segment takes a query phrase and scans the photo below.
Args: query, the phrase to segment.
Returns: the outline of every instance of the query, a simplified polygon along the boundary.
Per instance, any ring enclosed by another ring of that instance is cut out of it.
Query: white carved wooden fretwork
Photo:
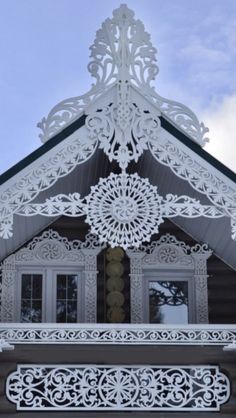
[[[77,324],[61,324],[31,323],[0,323],[0,338],[10,344],[18,345],[19,344],[65,344],[120,345],[152,345],[157,346],[161,345],[212,346],[224,346],[232,344],[236,341],[236,325],[231,325],[193,324],[181,325],[155,324]]]
[[[102,247],[96,236],[88,234],[85,241],[76,240],[70,241],[66,238],[60,236],[57,232],[50,229],[42,233],[39,237],[35,237],[27,246],[6,258],[2,264],[2,297],[1,318],[2,322],[15,322],[15,316],[16,292],[18,276],[17,269],[21,266],[30,266],[39,265],[44,266],[51,265],[55,266],[59,265],[76,266],[82,270],[84,279],[84,322],[96,322],[97,290],[97,254],[101,251]]]
[[[187,272],[191,275],[194,292],[194,305],[193,309],[196,323],[208,323],[208,295],[207,280],[208,276],[207,271],[207,260],[212,253],[206,244],[201,245],[197,244],[191,247],[182,242],[178,241],[174,235],[166,234],[159,239],[146,246],[142,245],[138,250],[134,249],[129,249],[127,253],[130,259],[131,313],[131,323],[142,323],[146,322],[144,306],[145,308],[144,276],[144,272],[153,271],[157,272],[161,270],[172,271],[176,273],[183,270]]]
[[[112,172],[108,178],[101,178],[96,186],[92,186],[89,196],[82,199],[78,193],[66,195],[61,194],[50,198],[43,203],[34,203],[23,205],[17,210],[17,214],[23,216],[30,216],[41,215],[50,217],[59,215],[76,216],[86,215],[86,221],[91,227],[91,232],[99,237],[100,242],[104,243],[108,243],[113,247],[119,246],[125,249],[132,247],[138,247],[144,242],[149,240],[154,233],[158,233],[159,225],[164,222],[164,218],[172,218],[178,216],[188,218],[194,218],[203,217],[216,219],[221,217],[228,216],[223,209],[212,205],[203,205],[197,200],[184,195],[180,196],[169,194],[164,198],[159,195],[156,186],[152,186],[147,179],[140,178],[137,173],[130,175],[123,173],[119,175]],[[6,238],[12,233],[7,223],[5,233]]]
[[[12,179],[11,183],[1,188],[0,195],[0,236],[7,238],[12,236],[12,227],[13,215],[21,207],[31,201],[39,195],[39,193],[51,187],[61,178],[69,174],[77,166],[86,161],[94,154],[97,144],[91,141],[87,141],[82,134],[74,133],[61,144],[56,147],[56,151],[50,152],[45,155],[43,159],[32,167],[27,168],[22,176],[19,174]]]
[[[68,216],[80,216],[86,213],[88,222],[95,233],[99,234],[102,242],[106,241],[113,246],[120,245],[124,248],[140,245],[144,240],[150,240],[151,231],[156,232],[163,217],[183,216],[192,218],[203,216],[210,218],[226,216],[230,218],[233,239],[236,239],[236,189],[224,175],[213,169],[209,164],[162,128],[160,119],[163,115],[178,125],[189,137],[200,145],[204,145],[206,129],[191,111],[182,105],[162,98],[158,95],[150,84],[158,71],[155,55],[156,51],[153,47],[142,23],[134,18],[134,13],[125,4],[113,12],[113,18],[106,20],[99,31],[91,50],[92,59],[89,65],[89,70],[96,79],[96,83],[87,95],[66,100],[57,105],[39,124],[43,132],[41,139],[45,142],[82,114],[85,120],[84,125],[26,168],[19,174],[4,185],[0,193],[0,237],[7,238],[13,236],[13,215],[31,216],[39,214],[46,216],[55,216],[64,214]],[[106,179],[101,179],[88,196],[82,199],[78,193],[55,196],[42,203],[32,203],[39,193],[50,188],[56,181],[72,172],[76,167],[91,158],[98,148],[102,149],[111,161],[116,161],[122,171],[122,175],[112,175]],[[145,150],[149,151],[158,162],[169,167],[177,176],[186,181],[198,192],[207,197],[212,204],[204,205],[189,196],[181,196],[167,195],[165,199],[159,196],[154,185],[150,185],[146,179],[141,179],[137,174],[129,175],[125,171],[130,162],[138,160]],[[121,183],[126,185],[122,195],[116,197],[115,202],[110,205],[113,192],[112,187],[117,187],[121,191]],[[100,216],[108,212],[112,227],[107,222],[105,230]],[[97,214],[94,209],[98,204],[100,199],[102,213]],[[136,196],[132,197],[130,192],[137,186]],[[139,198],[143,191],[143,203]],[[146,206],[148,216],[143,215]],[[109,204],[103,206],[107,198]]]
[[[64,364],[60,365],[18,365],[17,370],[8,376],[6,384],[6,394],[8,399],[16,405],[17,410],[34,411],[55,411],[59,410],[96,411],[174,411],[219,411],[222,404],[226,403],[230,395],[230,382],[224,373],[220,372],[219,367],[207,365],[203,366],[138,366],[123,366],[73,365]]]
[[[158,141],[153,141],[149,143],[149,149],[156,160],[160,163],[170,168],[175,175],[182,179],[187,181],[193,189],[207,197],[217,208],[226,210],[225,211],[231,219],[232,237],[234,239],[236,219],[236,188],[234,187],[232,182],[228,184],[220,177],[220,173],[217,174],[210,170],[199,161],[194,153],[189,153],[186,148],[180,143],[176,143],[172,136],[162,130],[161,134]]]
[[[108,157],[110,161],[117,161],[121,169],[125,170],[131,161],[137,162],[139,158],[148,147],[150,140],[157,141],[160,134],[161,124],[159,117],[162,114],[157,110],[154,111],[149,107],[142,104],[139,98],[134,98],[129,89],[129,85],[126,81],[118,83],[118,97],[114,103],[109,103],[111,99],[108,101],[107,105],[100,109],[90,112],[87,117],[85,122],[88,132],[88,136],[89,140],[98,141],[100,147]]]
[[[199,123],[195,114],[185,106],[174,101],[168,100],[158,95],[150,84],[155,78],[159,71],[156,62],[156,49],[151,45],[150,36],[146,31],[142,22],[134,19],[134,12],[125,5],[121,5],[118,9],[114,10],[112,18],[106,19],[101,28],[97,31],[95,41],[91,48],[91,61],[88,66],[88,70],[96,80],[95,84],[87,94],[64,100],[51,110],[47,118],[43,118],[38,125],[42,132],[40,139],[45,142],[74,120],[94,102],[110,88],[115,85],[121,100],[117,109],[103,109],[104,113],[111,111],[117,120],[117,126],[122,127],[124,121],[124,132],[133,116],[135,110],[129,101],[128,92],[130,85],[137,89],[155,105],[157,109],[182,128],[193,140],[203,146],[208,139],[204,137],[208,130],[203,123]]]

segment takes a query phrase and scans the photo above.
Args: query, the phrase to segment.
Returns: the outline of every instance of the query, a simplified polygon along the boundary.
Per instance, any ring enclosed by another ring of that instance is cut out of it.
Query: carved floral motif
[[[99,366],[95,365],[81,366],[76,366],[68,365],[49,365],[45,366],[37,365],[33,366],[23,365],[18,366],[17,371],[10,374],[6,384],[6,391],[8,399],[17,405],[17,410],[93,410],[97,411],[122,410],[126,411],[145,410],[159,411],[164,410],[179,411],[177,410],[188,411],[219,410],[220,406],[228,400],[230,393],[230,384],[228,378],[221,372],[217,366],[131,366]]]
[[[125,249],[131,246],[138,247],[142,241],[149,240],[152,234],[158,231],[158,226],[162,221],[160,214],[160,198],[155,187],[150,185],[147,179],[141,179],[137,174],[131,175],[124,174],[116,175],[112,173],[107,179],[100,179],[98,185],[91,188],[91,192],[86,201],[87,205],[85,210],[87,214],[86,222],[90,224],[92,233],[98,235],[101,242],[109,242],[112,247],[119,246]]]
[[[140,178],[137,173],[129,175],[124,172],[121,175],[111,173],[108,178],[101,178],[96,186],[92,186],[89,195],[83,199],[76,193],[67,195],[60,195],[47,199],[45,203],[33,203],[21,206],[17,214],[23,216],[34,216],[38,214],[45,216],[56,216],[60,215],[77,216],[87,215],[86,221],[91,227],[91,232],[99,237],[100,242],[108,242],[112,247],[116,246],[120,246],[125,249],[133,246],[136,247],[140,246],[142,242],[149,241],[152,234],[157,233],[159,225],[163,222],[164,217],[172,218],[178,216],[190,218],[196,218],[202,216],[209,218],[217,218],[225,216],[224,210],[210,205],[203,205],[198,200],[184,196],[180,196],[169,194],[164,198],[159,195],[156,186],[152,186],[147,179]]]

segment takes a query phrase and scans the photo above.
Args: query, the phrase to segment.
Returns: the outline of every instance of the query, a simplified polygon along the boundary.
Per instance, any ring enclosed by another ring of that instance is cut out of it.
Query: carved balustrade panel
[[[6,384],[6,393],[9,400],[15,404],[18,410],[38,411],[51,410],[81,410],[110,411],[114,410],[135,411],[141,410],[152,411],[217,411],[230,397],[230,384],[228,378],[221,372],[217,366],[118,366],[78,365],[36,365],[32,366],[20,365],[17,370],[9,375]]]

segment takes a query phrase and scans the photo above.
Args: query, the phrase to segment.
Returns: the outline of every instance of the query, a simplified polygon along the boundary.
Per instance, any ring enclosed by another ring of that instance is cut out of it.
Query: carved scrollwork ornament
[[[180,366],[176,365],[166,366],[131,366],[122,365],[110,366],[88,365],[72,365],[68,364],[56,365],[23,365],[18,365],[17,370],[8,376],[6,384],[6,397],[17,406],[17,410],[40,411],[52,410],[103,411],[219,411],[220,407],[230,398],[230,382],[226,375],[219,370],[218,366]]]
[[[0,196],[1,207],[0,220],[0,237],[7,238],[12,237],[13,214],[24,216],[42,215],[47,216],[86,216],[86,220],[102,242],[107,242],[112,246],[120,246],[125,249],[131,246],[138,247],[142,243],[150,240],[152,234],[158,232],[158,227],[165,217],[171,218],[178,216],[192,218],[201,216],[212,218],[227,216],[231,218],[232,236],[236,240],[235,191],[204,166],[193,159],[176,144],[165,138],[159,118],[163,115],[179,126],[189,138],[203,146],[207,140],[205,136],[207,129],[186,106],[163,98],[156,93],[151,83],[159,71],[156,62],[156,49],[152,46],[149,35],[140,21],[135,19],[133,11],[124,4],[113,12],[113,17],[104,21],[91,48],[91,61],[88,67],[96,82],[87,94],[62,101],[38,125],[42,131],[41,138],[44,143],[83,114],[85,118],[84,132],[77,131],[60,144],[53,155],[47,156],[14,183],[11,187],[7,186]],[[122,173],[118,175],[113,174],[106,179],[100,179],[99,183],[93,187],[87,197],[82,197],[76,192],[67,196],[61,194],[50,198],[43,203],[32,203],[39,193],[52,187],[56,181],[72,172],[78,165],[84,163],[93,156],[98,148],[102,149],[109,159],[118,163]],[[167,195],[165,199],[158,194],[156,186],[151,185],[147,179],[141,179],[137,174],[127,175],[126,170],[130,162],[137,162],[145,150],[149,150],[157,161],[167,166],[179,177],[187,181],[194,189],[208,197],[212,205],[203,205],[195,199],[185,196]]]
[[[157,65],[156,50],[153,46],[150,40],[150,35],[146,32],[142,22],[134,18],[134,12],[123,4],[117,9],[113,11],[113,17],[106,19],[96,34],[96,38],[93,44],[90,48],[91,54],[91,60],[88,66],[89,73],[97,80],[89,91],[84,95],[70,98],[62,101],[51,110],[47,118],[44,117],[37,125],[43,131],[40,135],[40,139],[45,142],[86,111],[92,103],[100,97],[109,89],[115,85],[119,92],[119,81],[127,81],[135,88],[141,91],[144,96],[160,111],[176,124],[194,141],[202,146],[209,140],[204,136],[208,130],[203,123],[199,122],[195,114],[187,107],[177,102],[166,99],[156,93],[151,83],[155,78],[159,70]],[[118,114],[121,108],[119,105]]]

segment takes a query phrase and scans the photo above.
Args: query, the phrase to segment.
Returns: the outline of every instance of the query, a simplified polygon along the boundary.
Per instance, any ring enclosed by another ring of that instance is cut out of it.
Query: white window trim
[[[196,323],[208,323],[208,315],[207,260],[212,253],[206,244],[201,245],[197,244],[191,247],[180,241],[173,235],[166,234],[157,241],[154,241],[147,246],[142,246],[138,249],[127,250],[127,254],[130,259],[130,281],[131,303],[131,323],[147,323],[147,292],[144,287],[145,279],[145,275],[149,270],[157,274],[164,271],[173,275],[173,272],[178,277],[180,272],[186,272],[191,278],[194,298],[191,309],[192,313],[189,319]]]
[[[35,238],[25,247],[5,259],[2,265],[2,297],[1,318],[2,322],[15,322],[19,321],[19,308],[18,301],[22,298],[19,292],[20,280],[20,273],[23,271],[43,271],[45,276],[47,269],[57,270],[63,268],[67,271],[75,271],[81,274],[81,281],[83,284],[81,291],[81,300],[83,304],[83,310],[84,314],[81,320],[88,323],[96,323],[97,301],[97,256],[103,247],[99,242],[98,238],[90,234],[87,235],[84,243],[78,240],[70,241],[66,238],[59,235],[56,231],[49,230],[43,232],[41,236]]]

